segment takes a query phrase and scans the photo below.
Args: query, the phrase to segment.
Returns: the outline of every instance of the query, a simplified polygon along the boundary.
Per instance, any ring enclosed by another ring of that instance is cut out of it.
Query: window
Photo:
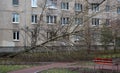
[[[47,8],[51,8],[56,9],[57,7],[57,0],[47,0],[47,4],[45,4],[49,7]]]
[[[12,0],[13,5],[19,5],[19,0]]]
[[[105,9],[107,13],[108,12],[110,11],[110,6],[108,5],[107,4]]]
[[[84,36],[84,32],[82,31],[76,31],[73,36],[74,36],[74,42],[79,42],[84,40],[84,38],[82,37],[84,37],[83,34]]]
[[[47,39],[51,39],[56,36],[56,33],[53,31],[48,31],[47,34]]]
[[[56,23],[57,21],[57,17],[55,16],[49,16],[51,15],[47,16],[47,23]]]
[[[12,22],[15,23],[19,23],[19,14],[17,13],[13,13],[13,15]]]
[[[120,0],[116,0],[119,2],[120,2]]]
[[[75,24],[80,25],[84,24],[83,23],[83,18],[75,18]]]
[[[106,18],[106,22],[105,25],[109,25],[110,24],[109,21],[111,20],[107,19]]]
[[[37,0],[31,0],[31,6],[33,7],[37,7]]]
[[[70,23],[69,22],[69,17],[62,17],[61,19],[61,23],[62,25]]]
[[[75,11],[82,11],[82,4],[78,3],[75,3]]]
[[[37,16],[38,15],[34,14],[31,16],[31,20],[33,24],[36,23],[37,23]]]
[[[120,14],[120,7],[117,7],[117,13]]]
[[[69,36],[68,32],[62,32],[62,36],[63,40],[69,40]]]
[[[14,41],[18,41],[19,39],[19,31],[13,31],[13,39]]]
[[[93,30],[91,34],[92,34],[92,41],[95,42],[100,42],[100,34],[101,36],[100,32],[96,31]]]
[[[68,10],[69,8],[69,3],[67,2],[62,2],[61,5],[61,9]]]
[[[99,18],[92,18],[92,25],[99,25]]]
[[[92,11],[96,11],[94,12],[99,11],[99,4],[93,4],[95,3],[91,4],[92,6]]]
[[[75,42],[80,40],[81,36],[80,38],[80,35],[74,35]]]

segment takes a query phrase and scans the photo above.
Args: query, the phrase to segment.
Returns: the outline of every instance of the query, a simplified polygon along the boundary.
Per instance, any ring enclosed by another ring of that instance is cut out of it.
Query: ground
[[[88,65],[84,65],[84,66],[80,64],[77,62],[78,63],[75,62],[73,63],[54,63],[47,65],[34,67],[26,69],[20,70],[9,72],[7,73],[34,73],[45,70],[56,68],[88,68],[92,69],[90,68],[94,69],[94,68],[98,69],[100,67],[98,66],[94,67],[93,64],[89,64],[88,62]],[[113,69],[113,66],[102,66],[103,69],[112,70],[114,69],[115,71],[116,69],[115,65]],[[120,65],[119,68],[118,70],[120,70]]]

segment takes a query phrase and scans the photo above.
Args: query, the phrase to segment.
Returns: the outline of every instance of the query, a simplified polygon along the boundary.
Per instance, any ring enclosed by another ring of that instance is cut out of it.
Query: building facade
[[[84,28],[88,28],[85,26],[89,26],[91,28],[95,27],[96,28],[101,27],[103,23],[109,26],[110,26],[110,22],[116,20],[120,18],[120,0],[2,0],[0,3],[0,46],[29,46],[31,45],[32,35],[31,37],[32,30],[37,24],[41,24],[40,31],[44,33],[45,36],[41,36],[36,40],[39,40],[39,44],[44,42],[48,40],[51,36],[55,36],[53,32],[55,30],[56,32],[58,28],[62,31],[60,32],[60,31],[56,33],[65,33],[63,31],[71,32],[75,30],[78,31],[81,29],[87,30]],[[75,43],[81,43],[83,38],[82,38],[79,36],[83,34],[78,33],[80,34],[78,35],[74,35],[72,34],[71,36],[67,37],[70,43],[70,44]],[[66,42],[68,43],[68,41],[66,41],[59,40],[59,43],[66,45]],[[42,18],[43,19],[41,21],[40,18]],[[61,27],[66,26],[63,28]],[[97,40],[99,40],[98,37]],[[55,43],[57,42],[55,41],[54,41]],[[96,43],[99,44],[101,43]]]

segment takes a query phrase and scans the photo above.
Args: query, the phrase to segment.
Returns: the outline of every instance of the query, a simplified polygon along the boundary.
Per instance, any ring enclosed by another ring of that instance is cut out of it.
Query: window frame
[[[92,3],[91,6],[91,10],[94,12],[98,12],[99,10],[99,3]]]
[[[78,42],[83,41],[83,31],[79,32],[75,32],[75,34],[73,34],[74,40],[74,42]]]
[[[98,18],[92,18],[92,25],[95,26],[99,26],[100,22],[100,19]]]
[[[52,24],[57,23],[57,16],[53,15],[47,15],[46,17],[46,21],[48,24]]]
[[[105,25],[110,25],[110,19],[106,19]]]
[[[13,31],[13,41],[19,41],[20,39],[20,32],[18,31]]]
[[[108,5],[106,5],[105,10],[107,12],[111,11],[110,10],[110,6]]]
[[[64,32],[66,31],[62,32],[62,37],[63,35],[62,39],[67,40],[69,40],[70,36],[68,33],[69,32]]]
[[[51,39],[57,35],[54,31],[48,31],[47,34],[47,40],[50,39]]]
[[[57,0],[47,0],[47,2],[46,6],[51,9],[57,9]]]
[[[20,19],[20,17],[19,13],[12,13],[12,23],[19,23]]]
[[[69,17],[61,17],[61,24],[64,25],[69,24]]]
[[[38,7],[37,2],[37,0],[31,0],[31,7],[34,7],[32,8],[37,7]]]
[[[69,2],[61,2],[61,9],[64,10],[69,10]]]
[[[75,18],[75,24],[78,25],[82,25],[83,23],[83,18]]]
[[[120,14],[120,7],[117,7],[117,14]]]
[[[75,9],[75,11],[82,11],[83,7],[84,6],[80,3],[75,3],[74,7]]]
[[[80,41],[81,37],[80,35],[74,35],[74,41]]]
[[[17,6],[19,5],[19,0],[12,0],[12,5]]]
[[[32,14],[31,17],[31,23],[33,24],[37,24],[38,20],[37,21],[38,17],[37,14]]]
[[[120,0],[116,0],[119,2],[120,2]]]

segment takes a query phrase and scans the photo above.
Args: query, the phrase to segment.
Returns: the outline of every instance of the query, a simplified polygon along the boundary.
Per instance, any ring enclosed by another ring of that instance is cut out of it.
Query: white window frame
[[[75,24],[78,25],[82,25],[83,23],[83,18],[75,18]]]
[[[46,15],[46,19],[48,24],[52,24],[57,22],[57,16],[52,15],[48,15],[47,17]]]
[[[95,32],[92,33],[93,41],[95,42],[99,42],[100,40],[100,32],[93,31]]]
[[[47,39],[53,39],[51,38],[55,37],[55,35],[56,35],[54,31],[48,31],[47,34]]]
[[[61,9],[64,10],[69,10],[69,2],[61,2]]]
[[[120,14],[120,7],[117,7],[117,13]]]
[[[74,35],[74,41],[80,41],[80,37],[81,39],[80,35]]]
[[[37,22],[37,14],[32,14],[31,17],[31,22],[32,24],[36,24]]]
[[[105,25],[109,25],[110,23],[110,19],[106,19],[106,21]]]
[[[92,3],[91,6],[91,10],[94,12],[98,12],[99,10],[99,4],[97,3]]]
[[[78,31],[74,33],[76,34],[73,35],[74,39],[74,42],[79,42],[84,40],[83,35],[83,31],[79,32]]]
[[[13,41],[19,41],[20,39],[20,32],[18,31],[13,31]]]
[[[12,3],[13,5],[18,6],[19,5],[19,0],[16,1],[16,0],[12,0]],[[15,2],[14,2],[15,1]]]
[[[17,13],[13,13],[12,16],[12,22],[15,23],[19,23],[20,19],[20,15]]]
[[[116,0],[119,2],[120,2],[120,0]]]
[[[98,26],[100,22],[100,19],[98,18],[92,18],[92,25],[94,26]]]
[[[82,11],[82,4],[78,3],[75,3],[75,11]]]
[[[61,24],[64,25],[69,24],[69,17],[62,17],[61,20]]]
[[[37,0],[31,0],[31,6],[34,7],[38,7],[37,4]]]
[[[57,9],[57,0],[47,0],[47,2],[46,6],[51,9]]]
[[[105,11],[108,12],[110,11],[110,6],[108,5],[106,5]]]

